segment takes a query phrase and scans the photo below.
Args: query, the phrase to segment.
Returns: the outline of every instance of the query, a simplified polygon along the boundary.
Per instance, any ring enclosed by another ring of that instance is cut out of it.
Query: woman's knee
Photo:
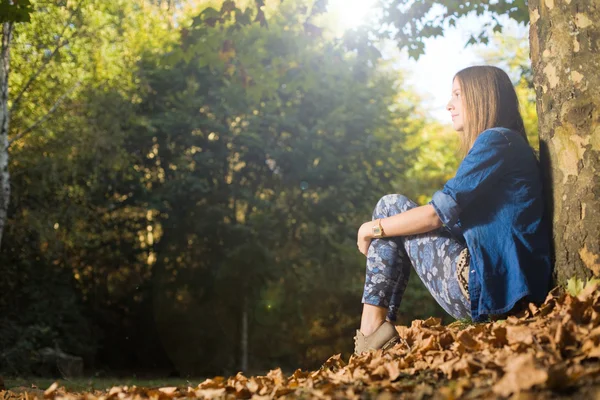
[[[374,210],[373,215],[373,219],[394,215],[405,210],[405,209],[412,208],[413,202],[407,197],[401,194],[387,194],[380,198]]]

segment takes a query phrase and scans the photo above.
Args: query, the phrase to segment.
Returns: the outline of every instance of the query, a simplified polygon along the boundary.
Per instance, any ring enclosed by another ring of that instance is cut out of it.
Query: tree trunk
[[[580,278],[600,275],[600,55],[600,0],[529,0],[530,24],[530,47],[539,120],[541,162],[548,190],[549,208],[552,214],[555,261],[555,283],[564,284],[569,277],[576,276]]]
[[[2,243],[2,235],[7,217],[8,206],[10,198],[10,178],[8,168],[8,137],[9,121],[8,98],[8,85],[10,54],[10,45],[13,25],[12,22],[6,22],[2,24],[2,43],[0,51],[0,247]]]
[[[241,346],[241,371],[246,372],[248,371],[248,303],[247,298],[248,297],[244,296],[243,304],[242,317],[242,323]]]

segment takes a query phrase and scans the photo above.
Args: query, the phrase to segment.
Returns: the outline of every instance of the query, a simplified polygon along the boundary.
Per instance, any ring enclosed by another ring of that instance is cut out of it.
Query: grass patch
[[[196,386],[206,378],[192,378],[188,379],[184,378],[146,379],[142,379],[133,377],[129,378],[116,378],[104,377],[100,378],[94,377],[87,377],[67,379],[58,379],[34,377],[19,378],[5,378],[4,382],[7,389],[20,388],[18,387],[27,388],[37,387],[38,389],[45,390],[54,382],[58,382],[59,386],[64,386],[68,391],[79,392],[92,392],[96,390],[103,390],[108,389],[114,386],[133,386],[150,388],[174,386],[179,387]]]
[[[449,328],[457,328],[460,330],[466,329],[467,327],[472,326],[476,324],[470,319],[472,318],[462,318],[455,321],[448,325]]]

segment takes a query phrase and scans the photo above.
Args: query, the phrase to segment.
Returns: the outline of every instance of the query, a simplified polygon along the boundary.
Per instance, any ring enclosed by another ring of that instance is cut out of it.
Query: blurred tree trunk
[[[247,296],[244,296],[243,304],[242,317],[242,324],[241,347],[242,352],[241,357],[241,371],[246,372],[248,371],[248,305]]]
[[[540,152],[546,187],[553,189],[547,193],[552,216],[556,284],[564,284],[569,277],[576,276],[582,278],[600,274],[600,55],[600,0],[545,1],[529,0],[531,55],[537,101],[537,111],[539,118]]]
[[[6,221],[8,208],[10,197],[10,177],[8,169],[8,148],[9,144],[8,139],[9,120],[8,99],[8,85],[10,54],[10,46],[13,24],[12,22],[4,22],[2,25],[2,42],[0,54],[0,247],[2,243],[2,235]]]

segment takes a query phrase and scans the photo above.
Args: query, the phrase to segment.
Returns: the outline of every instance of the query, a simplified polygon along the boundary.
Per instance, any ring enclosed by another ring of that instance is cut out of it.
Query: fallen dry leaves
[[[596,388],[600,385],[600,292],[597,284],[589,286],[576,297],[553,290],[540,308],[532,304],[518,315],[500,321],[464,327],[457,323],[442,327],[439,319],[415,320],[410,327],[397,326],[402,342],[387,352],[378,351],[351,357],[347,364],[339,354],[328,359],[319,370],[310,372],[298,370],[286,377],[280,369],[272,370],[265,376],[247,377],[240,373],[229,378],[219,377],[208,379],[195,387],[182,388],[170,387],[155,389],[132,387],[114,387],[108,391],[93,393],[68,393],[54,384],[43,393],[43,397],[56,400],[82,399],[91,400],[123,400],[195,398],[267,399],[283,397],[322,398],[408,398],[412,399],[501,398],[527,399],[532,398],[553,398],[558,394],[573,394],[574,398],[581,398],[579,389]],[[2,399],[25,398],[27,394],[2,391]]]

